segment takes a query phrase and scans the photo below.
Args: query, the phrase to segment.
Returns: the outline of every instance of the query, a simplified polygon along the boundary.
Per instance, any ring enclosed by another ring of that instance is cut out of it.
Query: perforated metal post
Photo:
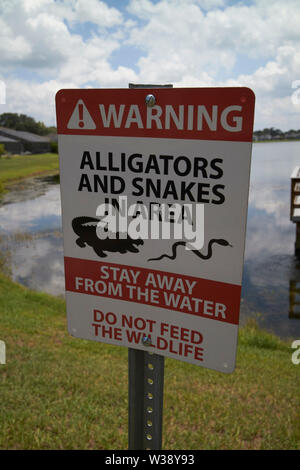
[[[160,450],[162,446],[163,397],[164,379],[164,357],[156,354],[151,353],[151,346],[149,352],[129,348],[128,355],[128,394],[129,398],[128,411],[128,444],[130,450]],[[172,88],[172,85],[141,85],[129,84],[129,88]],[[155,103],[155,98],[152,94],[145,96],[145,104],[152,107]],[[143,344],[147,345],[146,340]]]
[[[162,447],[162,431],[163,409],[164,368],[164,357],[139,350],[129,349],[128,357],[129,369],[129,416],[128,437],[130,450],[160,450]]]

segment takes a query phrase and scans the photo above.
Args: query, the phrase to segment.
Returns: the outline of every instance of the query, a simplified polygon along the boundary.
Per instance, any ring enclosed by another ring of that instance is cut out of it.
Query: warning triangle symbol
[[[96,125],[82,99],[79,99],[77,103],[69,120],[67,127],[68,129],[89,130],[96,129]]]

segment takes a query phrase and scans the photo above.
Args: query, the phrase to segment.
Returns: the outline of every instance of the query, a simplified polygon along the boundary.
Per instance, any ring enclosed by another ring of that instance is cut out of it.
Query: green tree
[[[46,135],[50,132],[53,132],[53,127],[48,129],[45,124],[39,121],[35,121],[35,119],[24,114],[10,113],[4,113],[0,115],[0,126],[1,126],[17,130],[31,132],[40,135]]]

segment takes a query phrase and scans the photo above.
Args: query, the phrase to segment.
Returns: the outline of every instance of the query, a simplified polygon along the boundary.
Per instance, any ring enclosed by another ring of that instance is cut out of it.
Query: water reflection
[[[62,234],[58,233],[43,234],[40,238],[34,238],[24,243],[15,243],[11,245],[11,258],[12,276],[15,281],[36,290],[47,292],[53,295],[63,295],[65,284],[64,276],[63,255]]]
[[[52,230],[61,229],[61,210],[59,188],[55,182],[55,178],[46,177],[48,178],[39,178],[28,180],[24,183],[19,183],[13,187],[9,193],[5,194],[1,202],[0,211],[0,233],[4,233],[8,234],[18,232],[39,232],[45,230]]]
[[[245,257],[242,294],[241,315],[242,324],[250,316],[255,316],[260,324],[282,337],[300,338],[300,297],[300,261],[294,257],[295,225],[289,220],[290,190],[290,176],[294,167],[299,165],[300,142],[287,142],[283,143],[255,144],[253,148]],[[64,294],[63,254],[61,230],[61,211],[59,186],[52,180],[40,178],[33,183],[27,182],[27,186],[8,194],[0,207],[0,236],[25,232],[38,235],[24,241],[13,238],[10,244],[10,251],[13,279],[32,288],[45,291],[57,295]]]
[[[294,283],[300,282],[300,264],[294,254],[295,233],[296,227],[289,219],[290,195],[290,176],[295,166],[299,165],[299,158],[300,142],[287,142],[282,143],[258,144],[254,145],[251,173],[251,181],[249,199],[247,231],[244,272],[243,280],[241,316],[243,321],[252,314],[259,316],[259,323],[283,337],[300,337],[300,323],[297,316],[290,315],[290,300],[294,296],[289,294]]]
[[[4,258],[9,259],[9,270],[13,280],[33,289],[47,292],[54,295],[64,295],[64,286],[63,243],[61,229],[61,213],[60,194],[57,177],[44,177],[40,178],[29,179],[12,187],[10,192],[2,198],[0,209],[0,241]]]

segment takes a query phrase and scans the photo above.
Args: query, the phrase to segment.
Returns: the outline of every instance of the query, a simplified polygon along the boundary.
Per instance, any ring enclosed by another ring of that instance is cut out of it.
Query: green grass
[[[0,365],[0,449],[126,449],[128,445],[127,424],[128,385],[127,380],[127,349],[74,338],[67,333],[64,300],[41,293],[32,292],[0,275],[0,339],[6,342],[6,365]],[[163,431],[163,449],[300,449],[299,389],[300,366],[292,364],[290,342],[286,343],[250,324],[240,330],[236,371],[232,374],[223,374],[170,359],[165,360],[164,417]]]
[[[48,173],[58,172],[59,166],[59,158],[57,154],[49,153],[44,154],[24,155],[15,155],[3,157],[0,158],[0,193],[3,192],[8,185],[24,178],[41,174]]]

